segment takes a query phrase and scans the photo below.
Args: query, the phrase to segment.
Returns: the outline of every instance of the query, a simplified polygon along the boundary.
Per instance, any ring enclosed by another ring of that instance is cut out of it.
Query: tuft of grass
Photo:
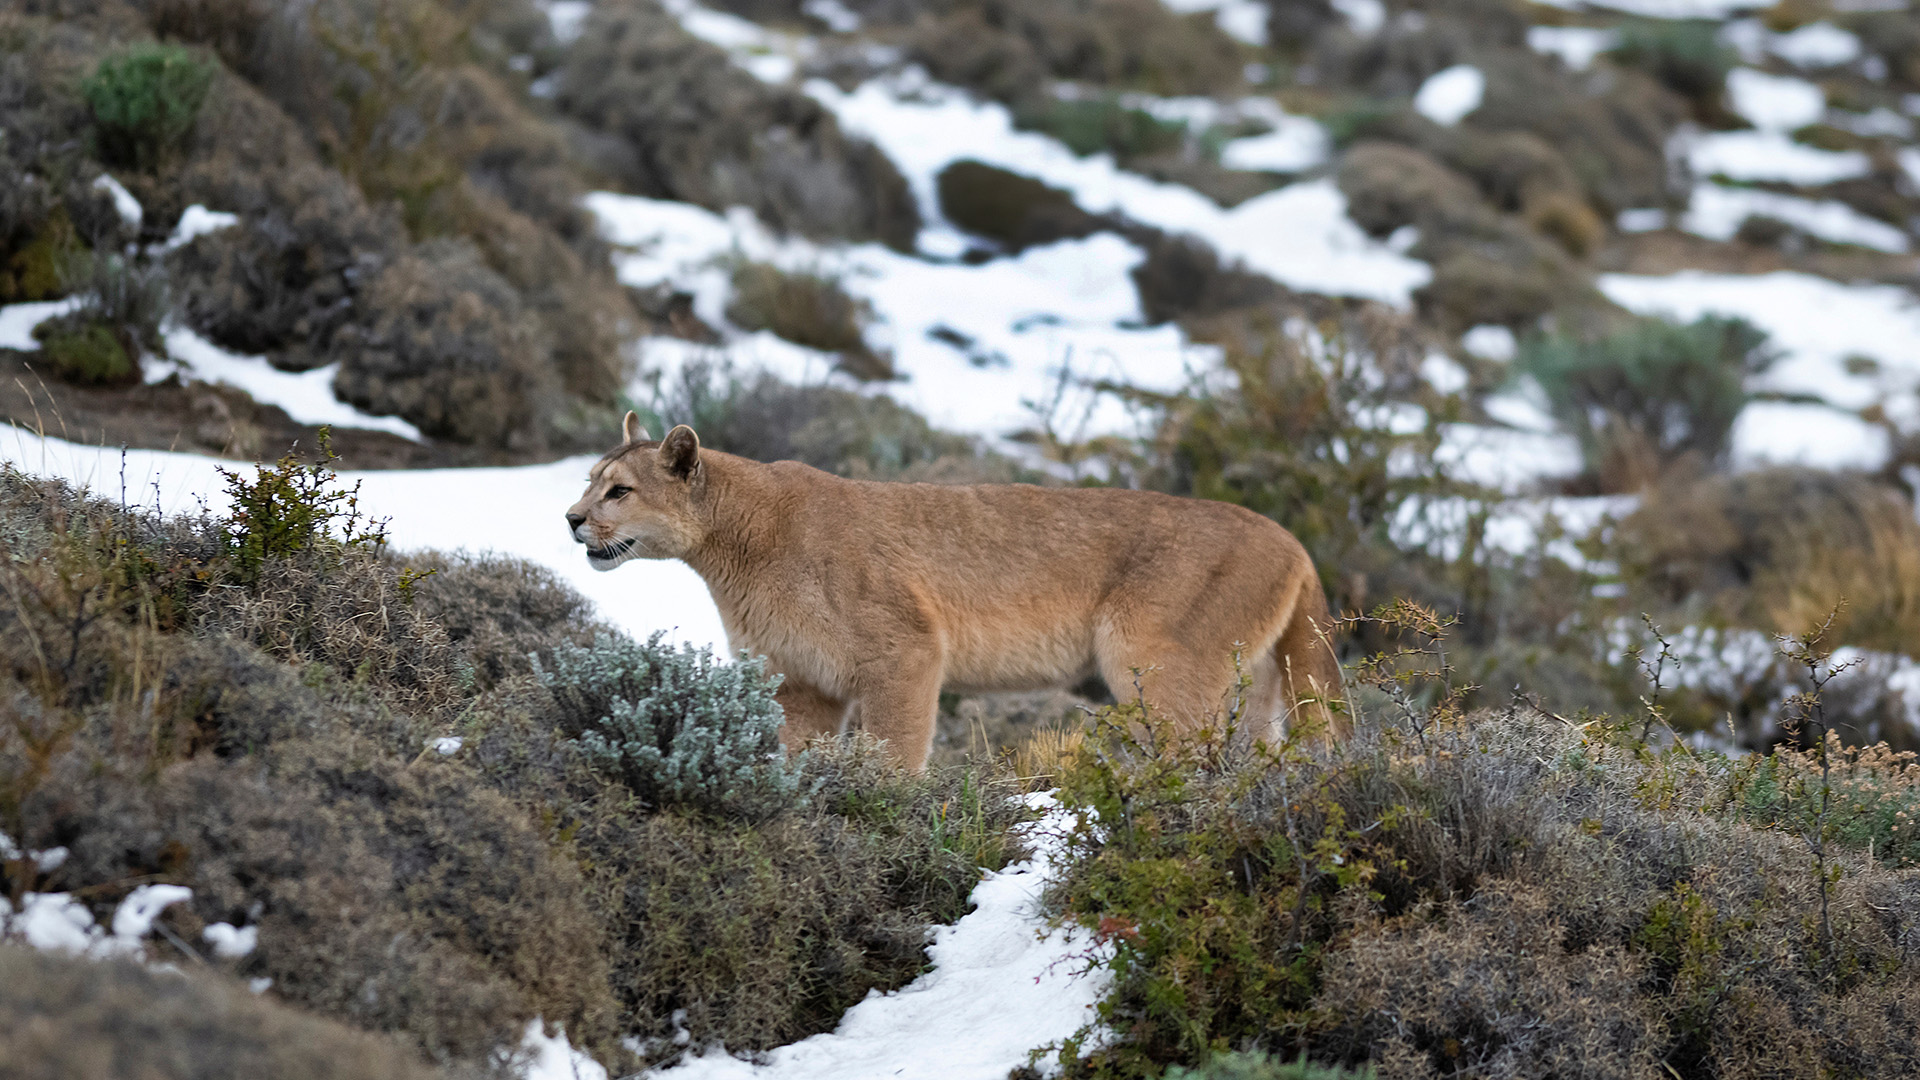
[[[149,170],[178,149],[192,130],[212,82],[215,68],[183,46],[148,42],[102,60],[80,89],[92,113],[101,152],[108,163]]]

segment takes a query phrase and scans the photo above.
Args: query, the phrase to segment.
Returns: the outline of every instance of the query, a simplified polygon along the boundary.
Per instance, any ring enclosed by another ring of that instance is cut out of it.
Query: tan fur
[[[1236,650],[1251,681],[1246,716],[1279,728],[1304,702],[1337,697],[1341,672],[1329,645],[1326,598],[1307,553],[1288,531],[1264,517],[1228,504],[1126,490],[996,485],[956,486],[850,481],[795,462],[762,463],[705,449],[685,425],[653,443],[629,413],[625,442],[594,466],[586,494],[567,514],[595,569],[610,570],[632,557],[683,559],[707,582],[733,647],[766,656],[784,680],[778,692],[789,747],[854,726],[887,740],[899,761],[920,768],[930,748],[940,691],[987,692],[1070,686],[1096,673],[1124,700],[1139,690],[1151,707],[1189,727],[1233,704]],[[1318,705],[1311,719],[1333,737],[1346,734],[1341,716]]]

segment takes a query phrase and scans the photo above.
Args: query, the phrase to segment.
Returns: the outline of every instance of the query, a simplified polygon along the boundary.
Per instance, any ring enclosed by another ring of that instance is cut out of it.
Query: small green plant
[[[144,43],[102,61],[80,89],[92,111],[101,154],[111,164],[149,170],[180,146],[192,128],[213,80],[215,68],[185,47],[168,44]]]
[[[342,488],[332,464],[337,458],[332,449],[329,427],[320,428],[318,460],[306,464],[290,452],[275,463],[259,467],[251,477],[234,470],[221,470],[231,505],[222,524],[229,557],[244,582],[257,583],[263,566],[270,560],[290,558],[306,552],[360,547],[378,549],[386,543],[385,521],[367,518],[358,508],[359,482],[351,488]]]
[[[585,757],[654,806],[683,805],[751,818],[765,816],[794,802],[801,794],[798,769],[786,759],[778,735],[784,716],[774,697],[779,678],[766,675],[764,660],[743,655],[735,662],[718,661],[708,649],[663,644],[664,632],[656,632],[643,645],[623,636],[601,635],[592,646],[560,646],[553,652],[550,669],[534,657],[536,670],[560,709],[563,729],[574,735]]]
[[[102,321],[76,316],[67,316],[41,323],[33,332],[55,374],[66,381],[81,385],[113,385],[135,381],[139,375],[139,365],[112,328]]]
[[[1645,71],[1685,98],[1703,104],[1718,97],[1727,75],[1738,61],[1738,54],[1719,39],[1717,23],[1691,20],[1630,20],[1621,27],[1619,43],[1609,53],[1616,62]]]
[[[1708,316],[1686,325],[1647,318],[1593,341],[1551,336],[1526,343],[1516,360],[1515,371],[1537,379],[1554,413],[1580,443],[1589,470],[1607,490],[1630,490],[1652,479],[1681,457],[1690,456],[1709,466],[1725,462],[1734,420],[1750,399],[1746,381],[1770,368],[1776,357],[1763,332],[1741,319]]]
[[[1176,152],[1184,147],[1187,128],[1183,122],[1162,120],[1145,110],[1124,104],[1116,94],[1082,99],[1048,99],[1044,104],[1024,106],[1015,112],[1016,126],[1049,134],[1080,156],[1109,151],[1122,164],[1136,159]]]

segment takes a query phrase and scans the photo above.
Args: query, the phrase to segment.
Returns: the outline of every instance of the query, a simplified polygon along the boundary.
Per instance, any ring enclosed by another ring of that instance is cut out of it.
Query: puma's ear
[[[625,443],[631,443],[650,440],[650,436],[646,430],[641,424],[636,413],[630,410],[626,414],[623,421],[623,439]]]
[[[699,440],[693,429],[685,425],[679,425],[670,430],[661,443],[658,451],[663,462],[675,476],[684,478],[690,475],[698,464]]]

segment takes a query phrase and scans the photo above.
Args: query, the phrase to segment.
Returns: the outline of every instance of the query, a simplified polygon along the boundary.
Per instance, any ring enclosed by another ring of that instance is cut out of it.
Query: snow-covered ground
[[[1083,930],[1045,929],[1037,907],[1074,820],[1048,793],[1028,797],[1046,816],[1028,828],[1034,855],[1027,861],[987,874],[970,896],[975,909],[951,926],[937,928],[928,952],[933,969],[903,989],[889,994],[874,993],[848,1011],[837,1029],[772,1051],[758,1064],[713,1051],[651,1075],[668,1080],[1000,1080],[1027,1061],[1029,1051],[1066,1038],[1094,1020],[1093,1007],[1109,985],[1105,969],[1088,969],[1104,953]]]

